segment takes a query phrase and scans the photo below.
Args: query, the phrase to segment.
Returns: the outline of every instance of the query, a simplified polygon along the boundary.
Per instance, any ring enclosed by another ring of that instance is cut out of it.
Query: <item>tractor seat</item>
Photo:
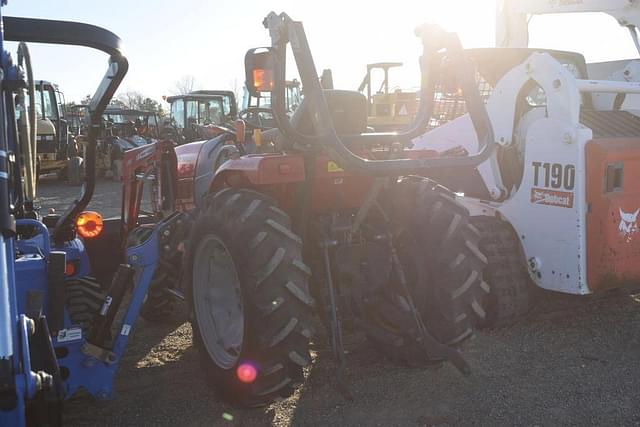
[[[356,91],[340,90],[323,90],[335,128],[338,135],[350,135],[363,133],[367,131],[367,101],[364,95]],[[312,135],[316,134],[310,115],[308,99],[304,98],[300,105],[296,110],[291,119],[292,125],[298,129],[301,133]]]
[[[324,90],[324,95],[327,102],[336,131],[338,135],[351,135],[363,133],[367,131],[367,102],[365,96],[358,92],[343,90]],[[291,117],[291,125],[299,132],[306,135],[317,135],[311,116],[308,98],[303,98],[302,102]],[[263,136],[266,140],[275,142],[278,145],[283,144],[288,147],[289,142],[284,140],[283,136],[277,128],[263,132]]]

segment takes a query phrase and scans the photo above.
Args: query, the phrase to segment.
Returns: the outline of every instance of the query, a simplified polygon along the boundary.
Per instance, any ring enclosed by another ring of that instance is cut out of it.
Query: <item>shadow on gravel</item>
[[[100,403],[87,396],[75,398],[68,404],[65,412],[68,425],[178,425],[182,426],[343,425],[487,425],[632,424],[640,422],[640,377],[637,373],[640,368],[640,300],[624,290],[601,296],[584,298],[544,295],[539,306],[527,317],[514,325],[480,333],[464,350],[474,373],[466,379],[447,363],[440,369],[415,369],[394,365],[383,358],[358,334],[346,333],[347,369],[345,380],[354,396],[353,402],[346,401],[335,388],[335,364],[325,337],[320,336],[312,349],[314,362],[307,372],[307,380],[293,397],[263,409],[243,410],[223,404],[205,384],[199,369],[198,356],[191,342],[191,330],[181,314],[164,325],[140,322],[116,379],[116,400]]]
[[[640,398],[640,377],[637,373],[640,366],[640,296],[630,290],[619,290],[593,297],[578,297],[549,294],[542,295],[539,304],[530,315],[513,325],[480,333],[464,350],[474,373],[466,379],[448,364],[437,370],[407,368],[391,364],[379,355],[362,339],[350,338],[346,380],[355,398],[353,402],[346,402],[333,386],[335,368],[328,346],[321,347],[309,376],[294,405],[290,402],[281,404],[275,411],[274,421],[286,419],[289,425],[501,425],[627,424],[640,422],[640,410],[637,403]]]
[[[78,426],[106,426],[121,425],[131,426],[152,425],[181,426],[204,425],[270,425],[271,416],[263,410],[241,411],[221,402],[206,384],[199,369],[199,357],[192,343],[192,332],[189,324],[185,322],[186,314],[181,310],[165,322],[155,323],[139,320],[115,379],[114,399],[110,401],[97,401],[87,394],[81,394],[72,398],[65,406],[65,425]]]

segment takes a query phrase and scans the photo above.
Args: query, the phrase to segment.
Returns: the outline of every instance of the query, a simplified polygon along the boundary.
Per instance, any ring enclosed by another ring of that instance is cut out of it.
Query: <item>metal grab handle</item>
[[[472,68],[464,53],[457,35],[445,32],[436,26],[423,25],[417,31],[423,42],[423,54],[421,62],[421,73],[420,106],[415,122],[402,132],[387,134],[365,134],[342,137],[337,135],[323,90],[320,84],[302,23],[292,20],[285,14],[278,15],[272,12],[265,19],[264,24],[270,33],[274,55],[274,88],[272,94],[272,102],[275,120],[283,136],[300,144],[325,143],[332,156],[346,167],[376,176],[403,175],[434,167],[474,166],[484,161],[490,156],[495,144],[492,126],[483,101],[480,96]],[[371,160],[360,157],[347,148],[343,142],[386,143],[407,141],[424,133],[431,118],[435,88],[434,78],[440,67],[438,50],[446,50],[456,72],[479,142],[480,152],[474,156],[416,159]],[[286,113],[285,100],[286,45],[290,43],[310,108],[318,136],[303,135],[295,129]]]
[[[96,92],[93,96],[88,107],[90,118],[87,148],[85,156],[85,183],[80,196],[62,216],[56,224],[53,235],[54,240],[60,240],[64,234],[64,229],[68,227],[78,214],[85,209],[92,197],[95,187],[96,144],[102,115],[128,70],[128,61],[122,53],[122,42],[114,33],[96,26],[74,22],[12,17],[6,16],[3,19],[5,40],[42,43],[83,46],[103,51],[110,56],[108,69]]]

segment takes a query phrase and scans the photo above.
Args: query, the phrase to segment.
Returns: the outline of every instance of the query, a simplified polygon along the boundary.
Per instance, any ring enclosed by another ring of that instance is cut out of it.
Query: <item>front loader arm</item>
[[[564,13],[587,13],[599,12],[607,14],[616,19],[620,25],[632,29],[635,33],[635,28],[640,27],[640,4],[627,0],[582,0],[578,2],[539,0],[498,0],[497,5],[496,34],[496,47],[527,47],[529,39],[528,27],[530,15],[538,15]]]

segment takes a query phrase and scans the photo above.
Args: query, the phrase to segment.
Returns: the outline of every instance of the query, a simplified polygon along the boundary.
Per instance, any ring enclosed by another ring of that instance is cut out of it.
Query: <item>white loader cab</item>
[[[628,29],[631,38],[640,52],[636,24],[640,24],[640,2],[624,0],[595,1],[531,0],[507,1],[499,1],[496,37],[498,48],[468,50],[477,68],[477,79],[486,103],[499,147],[488,160],[475,169],[445,169],[433,171],[432,177],[458,193],[474,215],[489,262],[485,278],[492,291],[488,303],[490,320],[495,323],[523,314],[531,305],[531,284],[544,289],[581,295],[640,281],[640,230],[637,223],[640,210],[640,61],[632,59],[588,65],[581,53],[529,48],[529,20],[532,15],[571,12],[604,12]],[[478,145],[471,120],[455,85],[439,84],[437,88],[434,109],[433,129],[414,141],[414,147],[463,156],[478,153]]]

